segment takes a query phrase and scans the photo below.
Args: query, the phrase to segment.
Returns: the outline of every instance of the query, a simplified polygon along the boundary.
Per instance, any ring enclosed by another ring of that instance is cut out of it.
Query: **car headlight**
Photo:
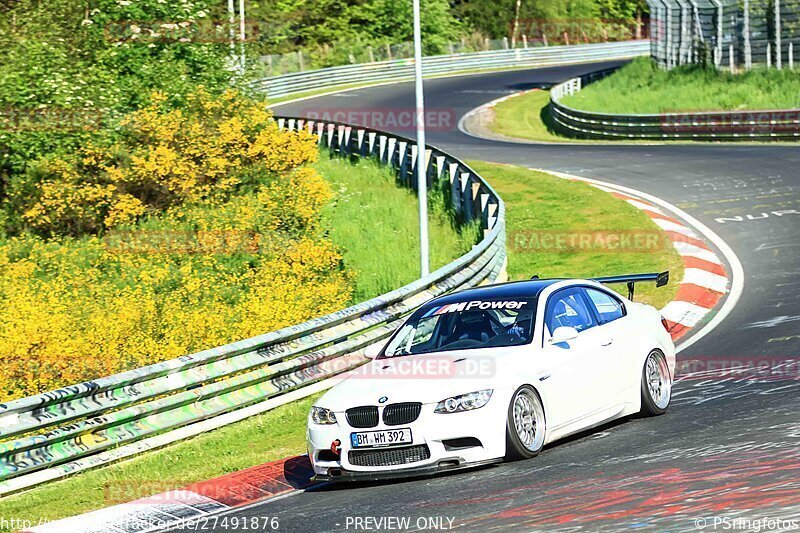
[[[311,413],[311,417],[313,422],[317,424],[326,425],[336,424],[337,422],[336,417],[334,412],[326,408],[312,406]]]
[[[486,405],[492,396],[493,389],[486,389],[448,398],[439,402],[436,407],[434,412],[444,414],[460,412],[478,409]]]

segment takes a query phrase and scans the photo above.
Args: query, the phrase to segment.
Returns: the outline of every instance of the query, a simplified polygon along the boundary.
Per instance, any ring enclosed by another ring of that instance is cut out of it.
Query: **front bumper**
[[[386,471],[349,471],[341,469],[329,468],[327,474],[314,474],[312,481],[338,482],[377,481],[402,477],[420,477],[433,475],[441,473],[461,470],[499,463],[504,459],[496,458],[454,465],[448,463],[426,466],[415,467]]]
[[[506,451],[505,433],[508,399],[496,390],[495,394],[485,407],[472,411],[449,414],[438,414],[433,412],[435,405],[425,403],[418,419],[413,422],[396,426],[387,426],[382,423],[370,428],[354,428],[350,426],[344,413],[336,412],[337,423],[332,425],[319,425],[309,421],[307,432],[307,447],[316,480],[335,481],[375,480],[411,476],[422,476],[502,461]],[[425,459],[414,459],[402,464],[378,464],[363,466],[350,462],[350,453],[354,451],[402,451],[407,447],[426,447]],[[393,430],[402,428],[411,428],[412,442],[401,445],[371,448],[352,448],[350,433],[368,431]],[[331,457],[331,444],[337,440],[341,443],[338,457]],[[472,439],[473,443],[467,446],[453,446],[453,440]]]

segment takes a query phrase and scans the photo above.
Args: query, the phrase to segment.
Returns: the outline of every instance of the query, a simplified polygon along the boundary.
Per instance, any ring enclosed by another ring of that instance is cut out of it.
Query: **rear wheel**
[[[665,413],[671,400],[672,381],[666,359],[663,353],[658,350],[654,350],[648,355],[643,368],[641,382],[641,414],[648,416],[657,416]]]
[[[513,394],[508,410],[506,435],[507,439],[506,459],[511,460],[529,458],[538,455],[544,445],[546,426],[544,408],[537,392],[530,385],[523,385]]]

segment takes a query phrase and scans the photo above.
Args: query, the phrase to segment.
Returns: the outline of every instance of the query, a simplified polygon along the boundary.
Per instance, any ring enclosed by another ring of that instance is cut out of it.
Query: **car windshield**
[[[388,344],[381,358],[463,349],[474,349],[513,346],[529,343],[532,337],[536,298],[518,298],[511,300],[474,300],[457,302],[446,304],[429,304],[415,312]]]

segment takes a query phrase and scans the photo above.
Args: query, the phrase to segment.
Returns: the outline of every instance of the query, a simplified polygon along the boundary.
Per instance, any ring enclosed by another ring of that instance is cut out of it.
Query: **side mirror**
[[[573,340],[578,337],[578,332],[575,328],[571,327],[562,326],[556,328],[552,336],[548,341],[552,344],[557,344],[568,341]]]
[[[383,343],[377,343],[367,346],[364,350],[364,356],[370,359],[374,359],[378,356],[381,351],[383,347]]]

